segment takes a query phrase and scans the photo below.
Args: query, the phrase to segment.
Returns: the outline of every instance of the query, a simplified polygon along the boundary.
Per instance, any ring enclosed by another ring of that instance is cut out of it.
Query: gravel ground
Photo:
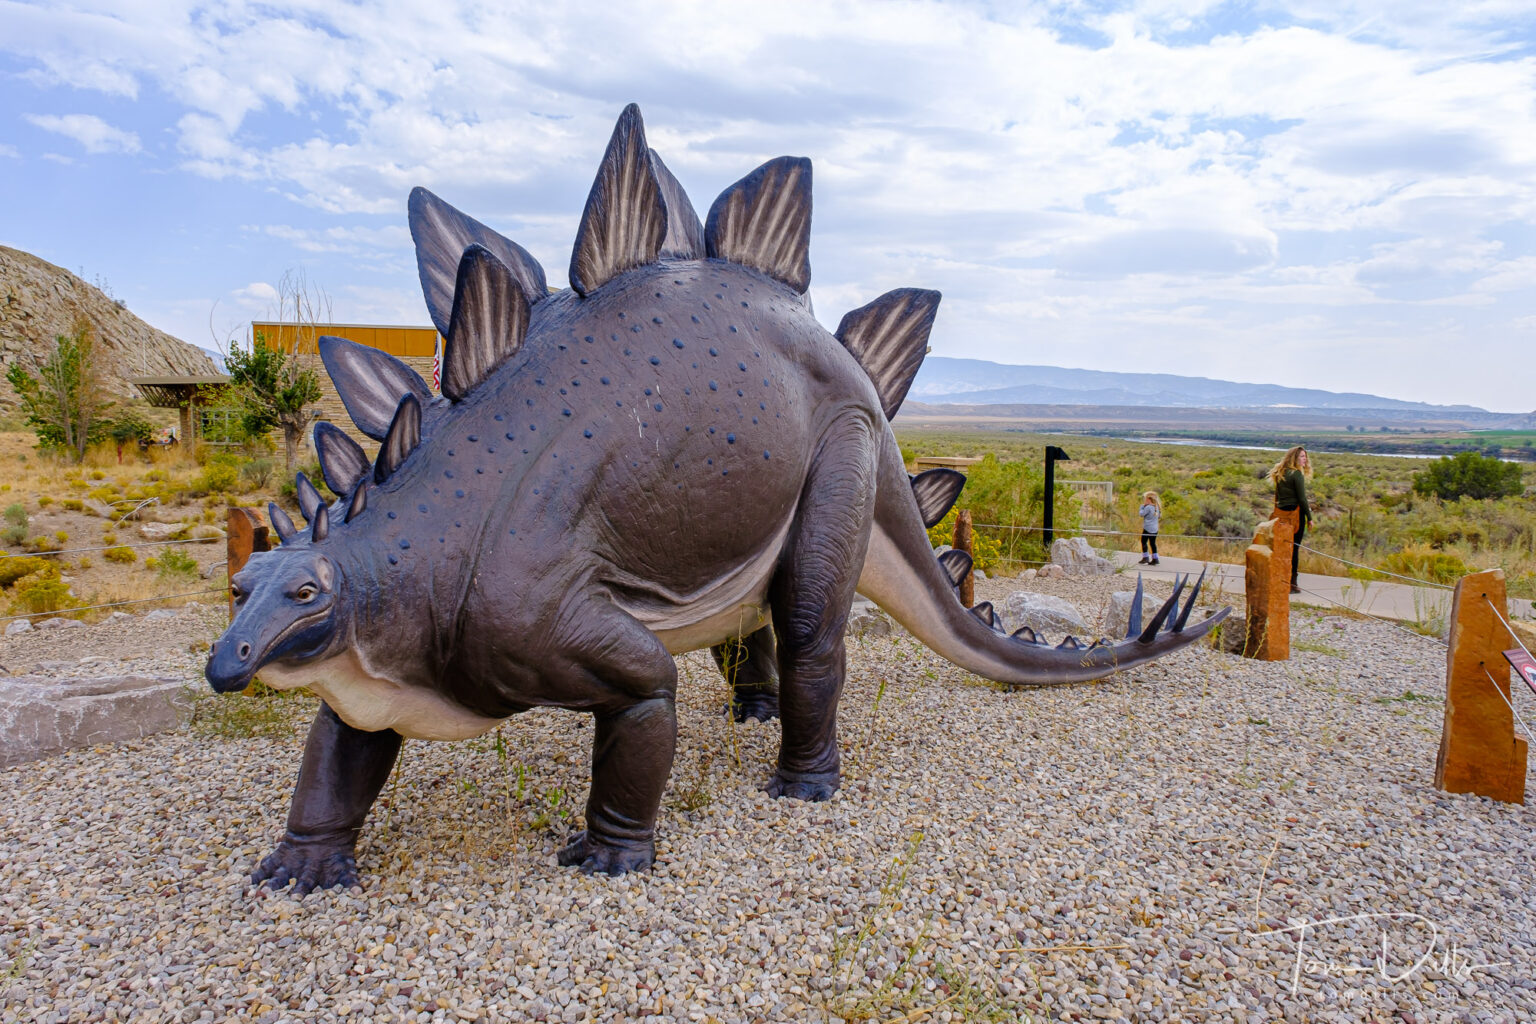
[[[1387,624],[1299,613],[1293,622],[1294,659],[1266,665],[1199,648],[1093,685],[1006,693],[953,668],[903,635],[854,643],[841,714],[845,783],[829,804],[770,801],[758,791],[776,752],[777,724],[733,725],[717,713],[726,690],[702,654],[682,658],[679,754],[660,824],[656,870],[609,880],[555,867],[554,852],[577,821],[587,785],[588,719],[565,712],[532,712],[478,742],[410,743],[360,842],[361,889],[296,898],[248,888],[245,876],[280,834],[312,699],[282,698],[279,736],[225,739],[253,698],[205,698],[194,731],[69,754],[0,773],[0,1017],[7,1021],[380,1020],[721,1021],[1086,1019],[1288,1021],[1511,1021],[1535,1019],[1532,810],[1433,789],[1442,704],[1444,649]],[[9,670],[118,671],[152,665],[199,685],[200,648],[219,628],[216,608],[171,618],[23,635],[0,648]],[[1096,612],[1126,577],[1028,583]],[[987,580],[977,596],[995,600],[1024,583]],[[1293,925],[1386,913],[1308,928],[1299,959]],[[1387,977],[1377,966],[1387,936]]]

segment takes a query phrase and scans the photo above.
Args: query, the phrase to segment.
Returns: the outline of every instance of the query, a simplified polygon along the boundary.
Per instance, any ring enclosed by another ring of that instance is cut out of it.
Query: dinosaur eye
[[[231,584],[230,589],[231,599],[237,603],[243,601],[246,595],[244,591],[237,585]]]
[[[296,601],[300,603],[307,603],[313,600],[317,593],[317,588],[312,584],[306,583],[298,589],[294,596]]]

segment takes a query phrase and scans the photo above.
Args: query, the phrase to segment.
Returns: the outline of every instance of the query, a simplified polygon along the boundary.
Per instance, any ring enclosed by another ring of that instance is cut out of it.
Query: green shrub
[[[1421,472],[1413,474],[1413,488],[1416,493],[1448,500],[1465,497],[1481,500],[1519,495],[1523,489],[1521,466],[1474,452],[1463,452],[1451,457],[1444,457],[1431,463]]]
[[[62,611],[79,606],[82,602],[70,594],[68,585],[59,578],[58,570],[51,566],[46,569],[21,578],[12,587],[13,599],[10,610],[12,614],[39,614]]]
[[[83,511],[84,506],[82,500],[74,498],[66,498],[61,503],[63,508],[70,511]]]
[[[1471,571],[1461,559],[1455,556],[1420,545],[1409,545],[1401,550],[1391,553],[1380,566],[1387,571],[1443,584],[1453,583]]]
[[[1003,555],[1002,543],[988,531],[973,530],[972,553],[973,567],[989,573],[1001,560]],[[928,530],[928,534],[931,544],[936,548],[941,545],[952,545],[959,508],[952,508],[943,520]]]
[[[157,561],[155,568],[162,579],[195,579],[199,574],[199,568],[195,559],[181,550],[173,548],[162,553]]]
[[[264,490],[269,486],[276,470],[276,461],[268,458],[258,458],[241,465],[239,472],[240,478],[246,490]]]
[[[193,492],[201,494],[224,493],[235,490],[240,480],[239,458],[223,452],[209,457],[202,470],[192,483]]]
[[[0,536],[7,544],[18,545],[25,543],[29,532],[29,516],[24,506],[18,503],[7,506],[4,512],[4,519],[7,524],[6,528],[0,532]]]
[[[103,551],[103,557],[112,562],[120,564],[129,564],[135,562],[137,558],[136,553],[133,549],[125,546],[114,546]]]
[[[39,572],[45,572],[53,568],[53,560],[27,556],[11,556],[0,559],[0,587],[9,587],[23,577]]]

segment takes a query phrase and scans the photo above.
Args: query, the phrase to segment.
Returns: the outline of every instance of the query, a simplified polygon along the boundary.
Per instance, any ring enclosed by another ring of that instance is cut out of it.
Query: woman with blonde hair
[[[1157,536],[1160,524],[1161,506],[1159,496],[1154,492],[1149,490],[1144,493],[1139,513],[1143,521],[1142,542],[1142,555],[1139,564],[1159,565],[1157,546]]]
[[[1300,547],[1313,518],[1307,498],[1306,483],[1313,473],[1307,452],[1302,445],[1291,447],[1269,472],[1268,477],[1276,486],[1275,500],[1276,518],[1286,518],[1294,527],[1290,593],[1301,593],[1297,584]]]

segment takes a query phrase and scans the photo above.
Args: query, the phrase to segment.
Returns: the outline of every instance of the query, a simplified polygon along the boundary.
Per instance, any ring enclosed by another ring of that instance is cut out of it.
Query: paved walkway
[[[1338,605],[1378,617],[1406,621],[1418,621],[1448,618],[1453,592],[1448,589],[1391,582],[1364,582],[1344,577],[1300,573],[1297,582],[1303,593],[1291,595],[1292,604]],[[1170,579],[1177,573],[1198,573],[1207,568],[1206,587],[1219,587],[1229,595],[1244,594],[1244,566],[1163,556],[1158,566],[1138,565],[1139,552],[1116,551],[1109,554],[1118,566],[1141,571],[1150,577],[1162,575]],[[1513,615],[1523,618],[1533,618],[1532,601],[1511,598],[1508,608]]]

